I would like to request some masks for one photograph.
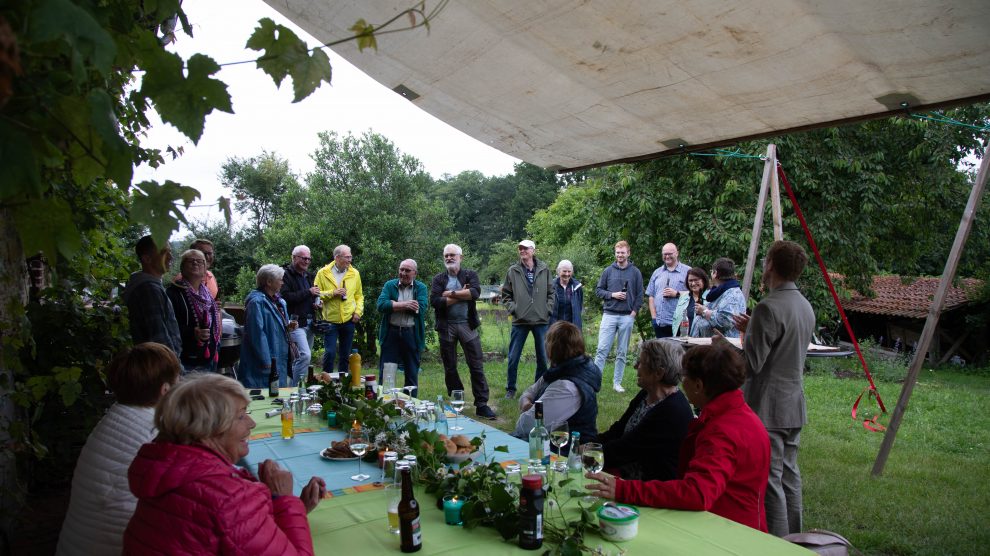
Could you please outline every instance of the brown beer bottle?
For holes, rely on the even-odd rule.
[[[419,505],[413,495],[413,482],[410,469],[407,467],[401,470],[402,492],[398,508],[400,527],[400,550],[405,553],[416,552],[422,548],[422,538],[420,524],[420,512]]]

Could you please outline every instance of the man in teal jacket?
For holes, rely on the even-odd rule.
[[[512,320],[508,358],[506,398],[514,398],[516,394],[516,383],[518,366],[524,344],[529,333],[533,334],[537,364],[534,381],[538,380],[547,370],[547,360],[545,352],[544,337],[547,330],[551,311],[555,302],[555,288],[552,274],[545,263],[535,258],[535,243],[529,239],[518,242],[519,262],[510,266],[501,289],[500,301],[506,308]]]
[[[397,363],[403,365],[405,386],[418,387],[418,376],[421,352],[425,349],[424,311],[428,308],[428,291],[425,284],[415,279],[418,271],[417,262],[411,259],[405,259],[399,265],[399,278],[386,282],[376,304],[378,312],[382,315],[378,335],[378,339],[381,349],[381,363]]]

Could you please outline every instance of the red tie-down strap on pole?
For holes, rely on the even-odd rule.
[[[832,281],[805,219],[792,188],[783,170],[782,166],[778,161],[777,166],[777,173],[787,192],[811,248],[846,329],[847,333],[851,340],[869,384],[857,398],[852,407],[851,414],[853,420],[858,420],[858,407],[864,395],[868,393],[870,399],[875,399],[882,413],[886,415],[887,411],[876,387],[850,323],[844,311]],[[870,431],[881,432],[887,428],[878,421],[879,415],[875,415],[871,418],[862,420],[863,427]]]

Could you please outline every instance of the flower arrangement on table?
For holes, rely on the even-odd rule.
[[[370,461],[377,459],[377,451],[389,449],[402,455],[415,454],[420,469],[419,481],[427,493],[437,497],[437,509],[441,509],[444,496],[455,495],[465,501],[461,513],[464,527],[469,529],[480,526],[491,526],[507,541],[519,535],[518,486],[509,480],[504,469],[498,462],[465,460],[452,466],[448,461],[448,440],[436,431],[419,429],[413,416],[404,411],[405,400],[366,399],[361,391],[352,390],[340,382],[330,380],[327,374],[323,388],[317,391],[317,397],[325,410],[336,411],[339,423],[359,422],[378,449],[370,452],[364,459]],[[573,555],[596,552],[584,542],[585,532],[599,528],[592,510],[579,504],[580,516],[569,520],[562,513],[567,501],[560,503],[557,498],[559,492],[565,492],[572,480],[567,478],[551,490],[546,512],[548,518],[544,522],[545,540],[551,547],[548,554]],[[470,439],[473,453],[481,449],[485,441],[484,435]],[[496,446],[492,451],[508,453],[508,446]],[[584,493],[572,491],[568,494],[574,498]]]

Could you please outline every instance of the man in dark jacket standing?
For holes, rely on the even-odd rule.
[[[449,395],[454,390],[463,390],[464,386],[457,371],[457,344],[460,343],[469,369],[476,414],[480,417],[492,420],[496,418],[496,414],[487,404],[489,397],[489,389],[484,372],[482,349],[477,329],[480,324],[475,303],[480,294],[480,282],[476,272],[461,268],[462,250],[457,244],[448,244],[442,249],[446,271],[438,274],[432,280],[430,292],[430,304],[434,307],[442,361],[445,372],[445,384]]]
[[[595,364],[604,372],[604,364],[614,341],[616,344],[616,354],[613,378],[613,389],[620,393],[626,391],[622,385],[627,351],[636,315],[642,303],[644,293],[642,275],[636,266],[629,260],[630,248],[628,243],[623,240],[616,243],[614,253],[616,262],[604,270],[596,287],[596,293],[603,301],[603,315],[600,325],[598,342],[595,359]]]
[[[173,307],[167,296],[162,283],[162,278],[173,259],[170,247],[166,244],[164,248],[158,249],[152,237],[148,235],[143,237],[137,242],[135,250],[143,269],[131,275],[122,296],[128,307],[131,336],[134,344],[146,342],[157,342],[170,348],[178,357],[182,352],[182,340]]]
[[[292,250],[292,262],[283,266],[285,272],[280,295],[286,302],[289,315],[296,315],[298,327],[290,332],[290,339],[298,347],[298,357],[292,362],[291,377],[291,385],[296,386],[305,375],[311,362],[312,350],[314,343],[314,331],[312,326],[314,318],[314,305],[319,299],[320,289],[314,284],[315,274],[308,271],[312,259],[310,249],[304,245],[299,245]]]
[[[539,379],[547,370],[547,360],[545,352],[544,339],[555,300],[555,289],[552,276],[546,264],[535,258],[535,243],[530,240],[523,240],[518,243],[519,262],[510,266],[501,289],[501,302],[507,309],[512,320],[508,358],[506,398],[514,398],[516,394],[516,384],[518,365],[524,344],[529,333],[533,333],[537,363],[534,381]]]

